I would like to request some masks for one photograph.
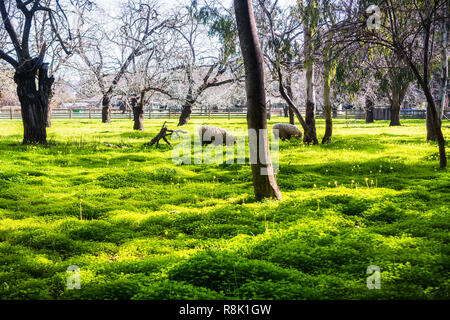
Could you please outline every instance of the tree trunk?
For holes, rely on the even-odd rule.
[[[292,76],[293,75],[289,74],[286,79],[286,90],[289,97],[293,102],[294,100],[292,88]],[[294,111],[290,108],[288,108],[289,123],[293,125],[295,125],[295,116]]]
[[[192,113],[192,109],[195,102],[196,101],[187,100],[184,105],[180,116],[178,126],[183,126],[188,124]]]
[[[440,168],[443,169],[447,167],[447,159],[445,147],[445,141],[442,130],[440,121],[438,115],[436,111],[435,103],[430,90],[426,87],[425,92],[427,99],[429,111],[430,116],[427,116],[427,122],[430,117],[432,127],[435,134],[439,146],[440,162]]]
[[[47,144],[46,127],[49,99],[51,92],[51,88],[54,81],[53,77],[48,77],[48,64],[43,64],[36,66],[38,59],[33,59],[21,64],[16,71],[14,79],[17,85],[17,93],[21,104],[21,108],[24,130],[24,135],[23,144]],[[38,76],[38,80],[36,84],[36,73]]]
[[[393,88],[392,92],[391,109],[391,117],[390,126],[399,126],[401,125],[400,120],[400,111],[402,99],[401,94],[398,89]],[[395,83],[394,86],[395,88]]]
[[[110,107],[111,96],[107,95],[104,95],[102,102],[102,122],[105,123],[110,123],[111,121],[111,105]]]
[[[51,122],[52,118],[52,109],[50,105],[50,102],[47,110],[46,125],[47,128],[50,128],[52,124]]]
[[[256,155],[256,161],[252,165],[253,180],[255,197],[259,200],[266,198],[275,198],[281,200],[282,196],[276,181],[270,155],[267,127],[266,101],[264,79],[264,65],[257,33],[253,8],[251,0],[234,0],[235,11],[241,49],[245,67],[246,81],[247,107],[248,109],[247,118],[249,133],[253,130],[256,130],[256,141],[250,142],[250,155]]]
[[[438,109],[438,115],[442,125],[442,120],[446,109],[448,105],[448,95],[447,91],[448,83],[448,53],[447,55],[448,39],[449,19],[443,19],[441,26],[441,33],[440,37],[441,51],[440,74],[440,93]],[[450,1],[448,0],[446,2],[446,10],[449,15],[450,13]]]
[[[426,97],[428,105],[427,108],[427,123],[429,118],[432,126],[437,137],[439,147],[440,167],[441,169],[445,169],[447,166],[447,159],[445,147],[445,140],[443,134],[436,107],[429,85],[430,80],[428,56],[427,55],[428,46],[428,42],[430,31],[424,28],[423,34],[425,51],[423,67],[424,66],[423,78],[421,75],[416,65],[410,60],[405,57],[403,57],[408,64],[411,68],[417,79]]]
[[[369,98],[366,97],[366,123],[374,123],[374,105],[373,101]]]
[[[54,93],[52,88],[51,87],[50,92],[48,99],[47,115],[46,120],[46,127],[49,128],[52,126],[52,111],[51,102]]]
[[[330,90],[331,78],[331,71],[328,66],[325,67],[324,82],[324,106],[325,114],[326,128],[324,137],[322,141],[322,145],[323,144],[331,142],[332,136],[333,123],[332,116],[332,110]]]
[[[428,102],[427,104],[427,115],[426,119],[427,135],[427,140],[430,141],[437,141],[437,135],[436,130],[433,124],[432,114],[432,110]],[[438,119],[439,124],[439,128],[441,125],[441,121],[442,120]]]
[[[391,117],[390,126],[401,126],[400,117],[400,105],[397,103],[391,105]]]
[[[306,77],[306,92],[307,90],[306,99],[306,107],[305,122],[309,129],[308,135],[305,132],[304,138],[304,142],[308,144],[318,144],[316,132],[315,113],[316,110],[314,88],[314,65],[312,51],[312,29],[308,26],[305,25],[304,29],[305,35],[305,55]]]
[[[134,118],[134,125],[133,129],[135,130],[139,130],[143,131],[144,129],[144,120],[145,114],[144,107],[145,103],[144,102],[145,94],[144,92],[141,96],[140,102],[138,103],[137,99],[133,97],[131,100],[131,104]]]
[[[289,123],[293,125],[295,125],[295,115],[292,109],[289,108]]]

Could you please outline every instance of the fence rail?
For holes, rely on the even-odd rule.
[[[75,110],[71,109],[54,109],[52,112],[52,119],[102,119],[102,109]],[[193,110],[191,118],[216,119],[246,118],[246,108],[240,111]],[[145,113],[145,118],[150,119],[177,119],[180,115],[182,111],[162,110],[147,110]],[[358,110],[333,111],[333,118],[338,119],[365,119],[366,115],[364,111]],[[0,119],[21,120],[21,115],[20,108],[14,107],[4,107],[0,109]],[[426,110],[401,110],[400,117],[403,119],[426,119]],[[111,115],[111,119],[133,119],[132,111],[128,111],[124,112],[116,110],[112,110]],[[390,112],[385,109],[377,109],[375,120],[390,120]],[[270,116],[278,116],[282,117],[287,115],[283,109],[276,109],[270,111]],[[316,118],[325,118],[324,112],[317,112]],[[445,115],[449,119],[450,111],[447,111]]]

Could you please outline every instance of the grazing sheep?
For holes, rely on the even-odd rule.
[[[230,133],[226,130],[222,128],[211,126],[206,125],[201,127],[200,126],[199,133],[200,139],[203,145],[214,143],[214,145],[221,145],[219,144],[228,145],[234,145],[236,142],[236,138]],[[217,136],[222,136],[222,141],[218,140],[216,143],[215,138],[215,137],[219,137]]]
[[[283,141],[286,140],[290,140],[291,138],[300,139],[302,138],[302,132],[294,125],[283,123],[278,123],[273,126],[273,131],[275,138],[279,138]]]

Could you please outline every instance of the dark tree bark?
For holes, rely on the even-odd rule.
[[[304,29],[305,35],[305,55],[306,77],[306,107],[305,120],[306,124],[309,129],[309,134],[305,133],[304,138],[304,143],[311,144],[318,144],[316,129],[315,113],[316,109],[314,93],[314,64],[312,50],[312,30],[310,26],[305,25]]]
[[[333,34],[331,33],[329,36],[328,41],[324,49],[323,55],[324,61],[324,68],[323,77],[324,81],[323,85],[324,101],[324,106],[326,126],[325,134],[322,141],[322,145],[331,142],[332,138],[333,130],[333,121],[331,97],[331,83],[333,76],[334,63],[330,61],[332,57],[331,46]]]
[[[17,93],[21,104],[21,108],[24,130],[24,135],[23,144],[47,144],[46,125],[49,100],[54,79],[48,76],[48,64],[43,64],[40,58],[35,58],[19,64],[14,77],[17,87]],[[38,78],[38,82],[36,86],[36,75]]]
[[[181,114],[179,120],[178,126],[183,126],[188,124],[192,113],[192,109],[194,104],[195,104],[195,101],[189,100],[187,100],[184,105],[183,105]]]
[[[15,71],[14,80],[17,85],[17,92],[21,107],[21,111],[24,129],[24,133],[23,144],[47,144],[47,138],[46,129],[50,98],[52,93],[53,77],[49,77],[48,69],[49,65],[43,62],[47,48],[45,42],[42,46],[38,55],[33,58],[30,52],[30,47],[29,42],[33,20],[37,11],[53,12],[48,8],[39,0],[25,2],[17,0],[16,5],[23,15],[23,27],[21,41],[19,39],[6,7],[4,1],[0,1],[0,12],[2,24],[8,36],[16,55],[16,58],[11,57],[10,52],[6,52],[0,49],[0,59],[4,60],[14,67]],[[62,46],[65,52],[68,53],[63,43],[56,27],[54,27],[53,31],[57,40]],[[28,7],[31,3],[32,7]]]
[[[180,130],[169,130],[166,126],[167,121],[166,123],[165,121],[160,131],[157,136],[156,136],[148,143],[144,144],[144,146],[152,146],[156,145],[157,149],[159,146],[160,140],[164,140],[171,148],[172,146],[168,140],[167,137],[171,136],[175,134],[179,136],[179,133],[187,134],[187,132]]]
[[[391,117],[390,126],[399,126],[401,125],[400,120],[400,112],[401,104],[397,93],[394,93],[395,97],[394,95],[393,100],[391,103]]]
[[[109,95],[104,95],[103,99],[102,100],[102,122],[105,123],[110,123],[111,121],[111,104],[110,106],[111,96]]]
[[[437,141],[437,134],[433,124],[432,115],[432,111],[428,103],[427,104],[427,114],[426,118],[427,136],[427,140],[430,141]],[[439,126],[441,126],[441,121],[442,120],[438,119],[439,123]]]
[[[366,97],[366,108],[365,106],[366,114],[366,123],[374,123],[374,104],[372,100],[370,98]]]
[[[246,81],[247,105],[248,110],[247,119],[249,131],[254,129],[258,133],[263,129],[264,135],[257,134],[256,142],[250,143],[250,150],[251,154],[256,155],[257,163],[252,164],[254,191],[256,199],[272,198],[281,199],[281,193],[276,181],[270,156],[267,128],[267,122],[266,103],[264,79],[264,65],[258,37],[256,27],[255,19],[251,0],[234,0],[235,12],[241,48],[245,67]],[[263,141],[259,141],[262,137]]]
[[[322,144],[325,144],[331,142],[332,138],[333,126],[332,113],[332,109],[330,93],[330,84],[331,78],[329,73],[327,73],[324,78],[324,107],[325,115],[326,127],[325,134],[322,141]]]
[[[400,117],[400,106],[396,105],[392,105],[391,108],[391,117],[390,126],[401,126]]]
[[[144,92],[141,96],[139,103],[138,102],[136,98],[134,97],[131,98],[131,103],[134,119],[134,125],[133,129],[135,130],[139,130],[143,131],[144,129],[144,119],[145,115],[144,108],[145,103],[144,98],[145,98],[145,94]]]

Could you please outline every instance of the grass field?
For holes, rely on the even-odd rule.
[[[131,120],[119,120],[105,126],[97,120],[55,120],[49,132],[50,146],[21,146],[22,127],[19,121],[0,121],[0,299],[449,299],[450,173],[438,171],[438,146],[425,142],[425,121],[403,121],[403,127],[391,128],[383,120],[369,126],[360,121],[336,121],[333,143],[325,146],[305,146],[299,141],[281,143],[279,181],[284,201],[255,202],[249,165],[176,165],[172,163],[170,148],[164,145],[159,150],[144,146],[160,129],[162,120],[146,120],[146,132],[133,132]],[[66,268],[75,264],[81,268],[81,290],[68,290]],[[366,285],[367,269],[372,264],[381,269],[381,290],[369,290]],[[245,119],[206,121],[232,130],[245,127]],[[318,123],[320,137],[324,130],[323,122]],[[123,146],[119,148],[106,147],[104,143]],[[450,131],[447,127],[443,133],[449,138]],[[286,121],[278,117],[270,123]],[[176,126],[173,119],[169,127]]]

